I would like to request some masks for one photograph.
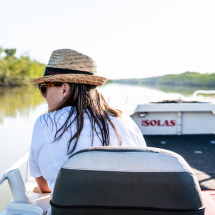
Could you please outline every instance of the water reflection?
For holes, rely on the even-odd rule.
[[[3,123],[5,117],[16,117],[18,113],[21,116],[28,116],[31,110],[32,110],[37,106],[44,101],[44,100],[36,86],[35,86],[29,85],[31,86],[26,86],[13,88],[9,88],[1,87],[0,90],[0,123]]]
[[[40,103],[45,102],[39,91],[36,86],[31,85],[27,86],[13,88],[0,87],[0,123],[3,123],[5,117],[16,117],[17,115],[24,116],[29,116],[29,113],[37,107]],[[137,98],[137,101],[141,102],[140,100],[141,96],[147,101],[147,98],[142,95],[137,94],[136,92],[144,92],[152,98],[153,100],[167,99],[167,97],[170,99],[176,99],[180,96],[185,97],[191,97],[194,92],[200,88],[196,87],[167,85],[148,85],[128,84],[124,84],[112,83],[110,84],[105,84],[104,86],[100,87],[100,91],[106,95],[106,99],[109,95],[112,96],[118,94],[125,94],[124,97],[125,97],[127,93],[135,92]],[[215,88],[209,87],[201,87],[202,90],[212,90]],[[129,96],[129,100],[134,99],[135,95]],[[126,100],[126,98],[123,99]]]

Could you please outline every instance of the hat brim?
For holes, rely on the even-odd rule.
[[[34,79],[29,82],[31,83],[35,83],[52,82],[57,82],[70,83],[74,83],[87,84],[99,86],[103,85],[107,79],[107,78],[102,77],[93,75],[74,74],[56,74],[58,75],[53,75],[45,76]]]

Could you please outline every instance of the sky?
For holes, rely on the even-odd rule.
[[[110,79],[133,78],[141,78],[165,75],[166,74],[178,74],[187,71],[193,71],[203,73],[215,73],[215,0],[0,0],[0,45],[4,48],[17,48],[17,56],[29,54],[31,58],[43,63],[47,64],[52,51],[58,49],[67,48],[76,50],[93,58],[97,64],[98,75],[106,77]]]

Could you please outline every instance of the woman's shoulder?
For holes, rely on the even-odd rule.
[[[111,117],[111,119],[117,123],[119,123],[124,125],[131,124],[129,123],[135,124],[133,120],[132,120],[130,116],[125,113],[123,113],[119,116],[121,117]]]
[[[122,144],[125,146],[146,146],[145,140],[144,139],[142,133],[137,125],[132,119],[130,116],[124,113],[119,117],[113,118],[113,122],[120,134],[122,139]]]
[[[65,117],[67,117],[71,112],[72,107],[73,108],[75,113],[75,108],[71,106],[66,106],[68,107],[65,107],[59,110],[55,111],[51,111],[51,112],[40,115],[37,119],[37,120],[41,119],[39,120],[42,121],[42,122],[47,120],[51,118],[52,119],[56,119],[57,117],[57,119],[64,116]]]
[[[49,125],[55,123],[55,122],[59,122],[59,124],[62,120],[65,121],[65,120],[71,113],[71,111],[72,107],[70,106],[63,108],[60,110],[47,113],[41,115],[37,118],[35,122],[34,127],[41,127],[39,128],[46,126],[44,127],[49,127]],[[75,109],[74,112],[73,114],[75,114]]]
[[[46,114],[45,114],[47,118],[54,118],[63,116],[66,117],[70,114],[73,109],[73,115],[76,111],[76,108],[72,106],[68,106],[66,107],[65,107],[57,111],[53,111]]]
[[[114,124],[117,128],[119,130],[129,131],[136,130],[138,126],[136,124],[131,118],[130,116],[124,113],[122,113],[120,117],[111,117],[111,119]]]

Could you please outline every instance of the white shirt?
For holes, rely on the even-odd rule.
[[[76,124],[75,122],[70,126],[70,130],[64,133],[61,139],[58,141],[53,142],[56,131],[63,125],[69,114],[71,107],[67,107],[57,111],[42,115],[36,120],[33,131],[32,141],[30,149],[29,161],[30,175],[33,177],[38,177],[43,176],[47,182],[50,190],[53,191],[58,172],[64,163],[70,155],[67,154],[68,141],[71,137],[71,131],[73,136],[77,130]],[[145,141],[141,132],[137,126],[130,117],[123,113],[121,118],[115,117],[111,117],[111,119],[118,131],[121,136],[123,146],[146,146]],[[80,150],[98,146],[102,146],[103,145],[94,131],[94,140],[92,146],[92,134],[90,121],[86,113],[84,113],[84,125],[75,150],[72,154]],[[119,141],[113,128],[109,124],[110,136],[110,146],[120,146]],[[72,141],[70,145],[70,150],[71,150],[75,141]],[[74,113],[70,121],[76,117]]]

